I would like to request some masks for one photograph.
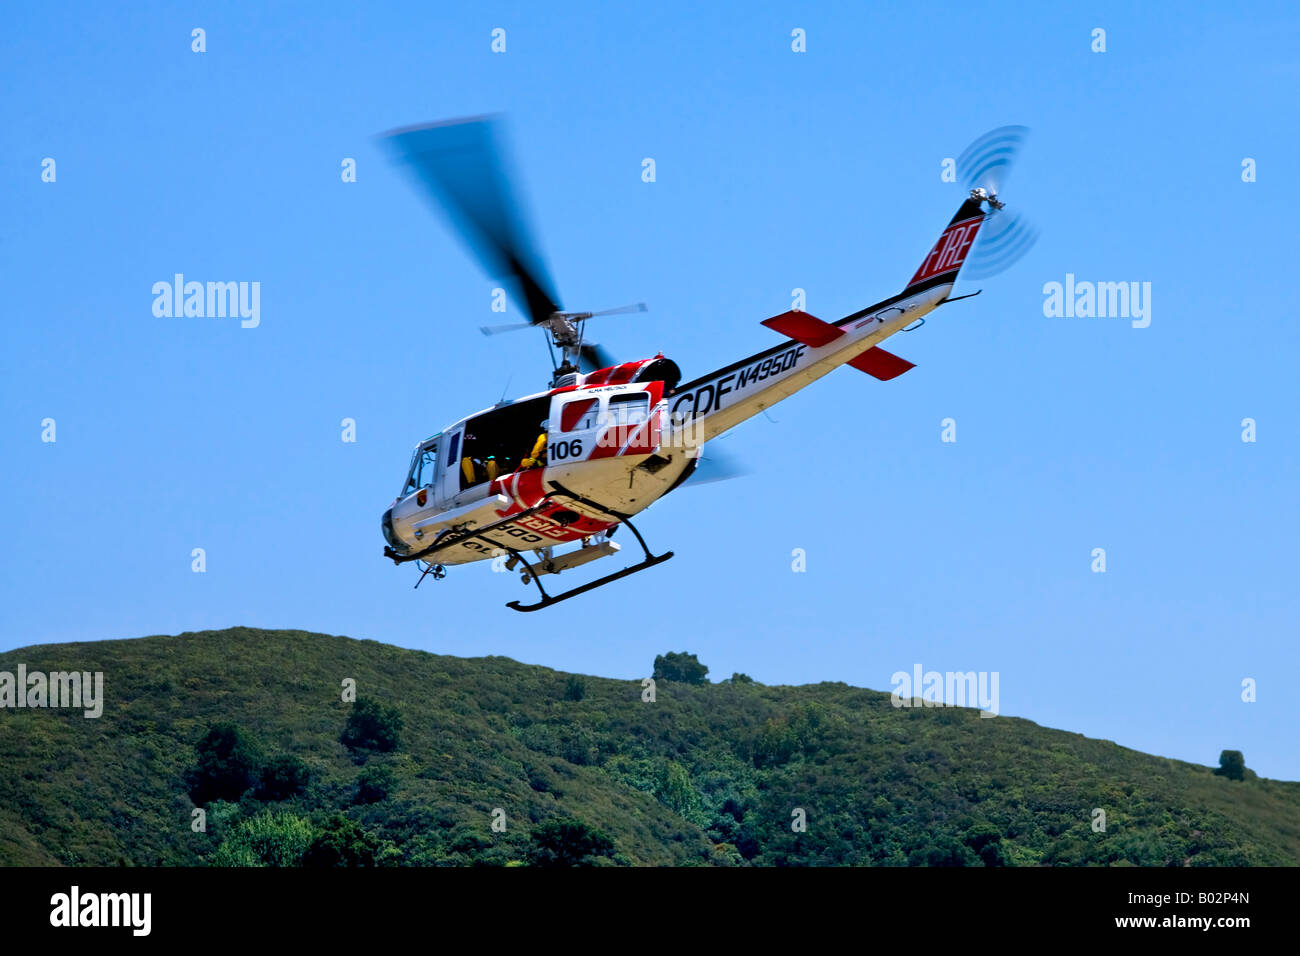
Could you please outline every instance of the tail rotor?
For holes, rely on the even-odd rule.
[[[978,237],[963,266],[963,274],[970,278],[987,278],[1005,271],[1026,254],[1038,240],[1038,230],[1017,210],[1007,210],[999,196],[1013,168],[1029,132],[1026,126],[1006,126],[992,130],[975,140],[957,159],[957,171],[964,186],[970,190],[972,198],[988,202],[990,209]]]

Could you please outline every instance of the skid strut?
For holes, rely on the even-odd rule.
[[[528,570],[529,576],[538,589],[542,600],[526,606],[519,601],[508,602],[506,606],[518,611],[527,612],[539,610],[620,579],[663,562],[674,556],[671,550],[660,555],[654,555],[628,515],[610,509],[596,502],[571,492],[558,482],[551,481],[553,493],[572,500],[587,507],[615,518],[630,529],[643,549],[645,557],[641,562],[554,596],[548,595],[536,572],[523,556],[516,551],[508,549]]]
[[[511,555],[519,560],[527,570],[529,578],[536,586],[541,596],[541,601],[526,605],[519,601],[509,601],[506,606],[517,611],[528,612],[539,610],[592,590],[665,561],[673,557],[673,552],[669,551],[659,555],[652,554],[646,545],[640,534],[628,519],[624,518],[620,521],[631,529],[641,544],[645,553],[645,559],[636,564],[556,595],[549,595],[541,583],[539,574],[520,553],[512,549],[507,549]]]

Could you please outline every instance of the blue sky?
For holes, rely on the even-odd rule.
[[[1202,764],[1233,747],[1261,774],[1297,780],[1297,427],[1295,277],[1297,14],[1292,6],[1087,5],[1071,10],[900,4],[666,4],[606,5],[253,5],[9,6],[0,35],[0,80],[8,92],[0,137],[6,313],[0,357],[0,427],[5,451],[0,648],[251,625],[339,633],[459,656],[504,655],[565,670],[635,679],[665,650],[695,651],[717,679],[741,670],[768,684],[837,681],[887,690],[895,670],[998,671],[1002,713]],[[471,565],[413,592],[414,572],[382,560],[378,517],[397,492],[414,442],[501,396],[544,389],[550,368],[539,334],[482,338],[477,327],[496,321],[486,277],[385,156],[374,136],[396,125],[504,111],[514,160],[564,306],[595,309],[646,299],[649,314],[606,319],[598,338],[623,359],[667,352],[691,377],[772,344],[760,320],[791,308],[791,289],[807,289],[807,311],[831,321],[900,290],[960,202],[960,187],[940,181],[941,163],[991,127],[1021,122],[1034,130],[1004,197],[1037,223],[1043,238],[1023,261],[888,345],[918,367],[888,384],[844,368],[721,440],[750,475],[675,493],[644,514],[640,529],[675,560],[544,613],[520,616],[502,605],[527,594],[516,578]],[[1151,282],[1152,322],[1043,316],[1043,286],[1070,273],[1080,280]],[[154,317],[152,286],[180,272],[194,280],[261,282],[261,320]],[[357,183],[340,181],[344,157],[357,160]],[[341,442],[341,419],[356,419],[357,442]],[[942,419],[957,421],[957,442],[940,442]],[[807,53],[791,52],[792,29],[806,30]],[[206,549],[207,572],[190,571],[194,547]],[[192,28],[206,30],[206,53],[191,52]],[[495,27],[506,29],[506,53],[490,52]],[[641,181],[643,158],[655,158],[657,182]],[[1257,680],[1257,702],[1241,702],[1245,678]],[[43,158],[56,160],[56,182],[41,182]],[[41,442],[44,418],[56,420],[57,442]],[[1240,440],[1246,417],[1257,420],[1257,442]],[[1257,182],[1241,181],[1245,157],[1257,161]],[[1106,29],[1106,53],[1090,51],[1096,27]],[[807,572],[791,571],[793,549],[806,552]]]

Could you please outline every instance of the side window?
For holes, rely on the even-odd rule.
[[[449,448],[446,459],[450,462],[455,463],[459,461],[459,454],[460,433],[456,432],[450,439]]]
[[[568,432],[589,430],[595,427],[599,400],[594,398],[589,399],[581,398],[569,401],[561,410],[561,432]]]
[[[607,416],[607,423],[615,427],[632,426],[642,424],[649,416],[649,395],[644,392],[614,394],[609,401],[609,408]]]

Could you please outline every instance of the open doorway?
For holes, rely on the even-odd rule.
[[[461,489],[513,472],[531,455],[540,437],[547,433],[550,396],[541,396],[491,410],[466,422],[461,459],[456,465],[460,470]]]

